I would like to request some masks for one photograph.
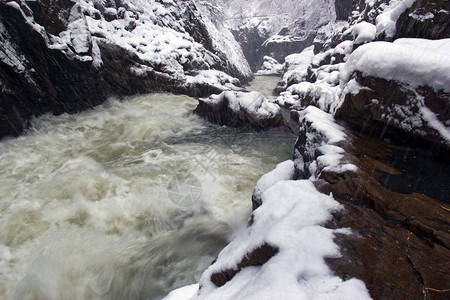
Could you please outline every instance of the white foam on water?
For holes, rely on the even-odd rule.
[[[197,103],[195,99],[167,94],[155,94],[135,97],[122,101],[112,100],[102,106],[76,115],[44,116],[34,121],[34,128],[21,137],[2,141],[0,147],[0,298],[25,299],[157,299],[175,288],[197,282],[199,277],[236,231],[245,226],[251,209],[251,191],[261,175],[269,171],[280,161],[290,158],[294,137],[276,130],[259,133],[244,132],[208,124],[192,113]]]

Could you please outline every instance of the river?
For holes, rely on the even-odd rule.
[[[291,157],[295,136],[280,129],[255,133],[209,124],[192,113],[198,101],[192,98],[168,94],[154,94],[131,97],[120,101],[112,99],[100,107],[75,115],[43,116],[33,121],[33,128],[18,138],[3,140],[0,144],[0,298],[17,299],[159,299],[172,289],[196,282],[218,253],[232,239],[234,234],[246,226],[251,210],[251,194],[256,181],[278,163]]]

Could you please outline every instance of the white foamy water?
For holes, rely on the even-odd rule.
[[[34,129],[18,138],[0,142],[0,298],[21,299],[158,299],[174,288],[197,282],[200,275],[232,237],[233,233],[245,226],[251,210],[251,194],[255,183],[260,176],[269,171],[279,162],[289,158],[295,137],[278,129],[257,133],[245,132],[209,124],[192,114],[197,102],[189,97],[166,94],[157,94],[130,98],[123,102],[111,101],[100,107],[77,115],[45,116],[34,122]]]

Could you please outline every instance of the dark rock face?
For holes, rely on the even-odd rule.
[[[354,95],[350,93],[346,95],[343,103],[336,113],[336,118],[342,119],[359,128],[378,135],[387,130],[387,126],[392,127],[402,132],[421,138],[425,139],[435,144],[440,145],[448,150],[450,146],[434,128],[429,123],[422,120],[420,110],[425,107],[435,114],[440,122],[447,122],[450,118],[450,94],[441,91],[437,92],[428,87],[421,87],[415,90],[399,83],[378,78],[372,77],[363,77],[358,71],[355,78],[359,84],[364,87],[358,94]],[[405,137],[399,137],[401,140]]]
[[[315,32],[306,36],[284,35],[286,36],[280,34],[280,40],[272,39],[270,37],[270,33],[258,27],[258,26],[240,28],[240,30],[232,31],[236,39],[240,44],[246,58],[250,65],[251,69],[255,72],[260,68],[264,60],[264,56],[269,56],[281,62],[284,61],[285,57],[291,54],[300,52],[305,48],[312,44],[315,36]]]
[[[269,32],[264,32],[258,29],[258,27],[250,27],[235,31],[231,31],[239,43],[250,66],[253,72],[256,72],[263,63],[263,57],[265,56],[265,52],[262,46],[264,42],[269,36]]]
[[[339,259],[328,259],[330,266],[342,278],[356,277],[363,280],[374,299],[447,299],[450,295],[450,269],[448,265],[450,254],[450,212],[448,205],[450,200],[448,192],[443,192],[439,200],[426,195],[413,181],[409,191],[400,193],[386,188],[382,179],[384,174],[407,176],[410,170],[400,168],[391,160],[392,154],[399,151],[406,155],[413,156],[415,161],[420,156],[424,165],[427,159],[436,159],[442,168],[438,177],[444,179],[449,176],[448,161],[448,154],[438,157],[426,150],[389,144],[369,137],[351,134],[348,142],[341,145],[346,150],[346,154],[358,168],[357,175],[324,172],[316,185],[321,191],[327,194],[331,192],[335,198],[345,206],[347,212],[336,216],[335,223],[329,226],[349,227],[357,234],[353,236],[339,236],[336,241],[341,246],[343,257]],[[417,174],[417,180],[435,185],[436,178]]]
[[[311,34],[306,37],[299,38],[297,37],[293,37],[286,41],[269,41],[263,44],[263,52],[265,55],[269,55],[274,58],[278,61],[283,61],[285,57],[291,54],[301,52],[305,48],[312,44],[314,40],[315,34]]]
[[[219,273],[213,273],[211,276],[211,281],[218,287],[225,285],[229,281],[239,272],[244,268],[250,266],[261,266],[278,253],[279,249],[266,243],[255,249],[249,253],[237,264],[236,268],[224,270]]]
[[[414,38],[437,39],[450,38],[450,1],[444,0],[417,0],[412,6],[401,15],[396,24],[397,30],[397,38]]]
[[[353,5],[355,1],[351,0],[337,0],[335,1],[336,19],[339,20],[347,20],[353,10],[354,6],[355,5]]]

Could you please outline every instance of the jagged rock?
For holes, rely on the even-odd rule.
[[[279,106],[265,99],[263,95],[257,92],[239,92],[227,91],[217,95],[213,95],[208,98],[199,99],[199,104],[194,112],[199,115],[205,118],[210,122],[233,127],[246,127],[258,130],[264,129],[269,127],[284,126],[285,123]]]
[[[446,0],[416,0],[412,6],[401,15],[396,24],[397,30],[397,38],[406,37],[411,38],[441,39],[450,37],[450,1]]]

